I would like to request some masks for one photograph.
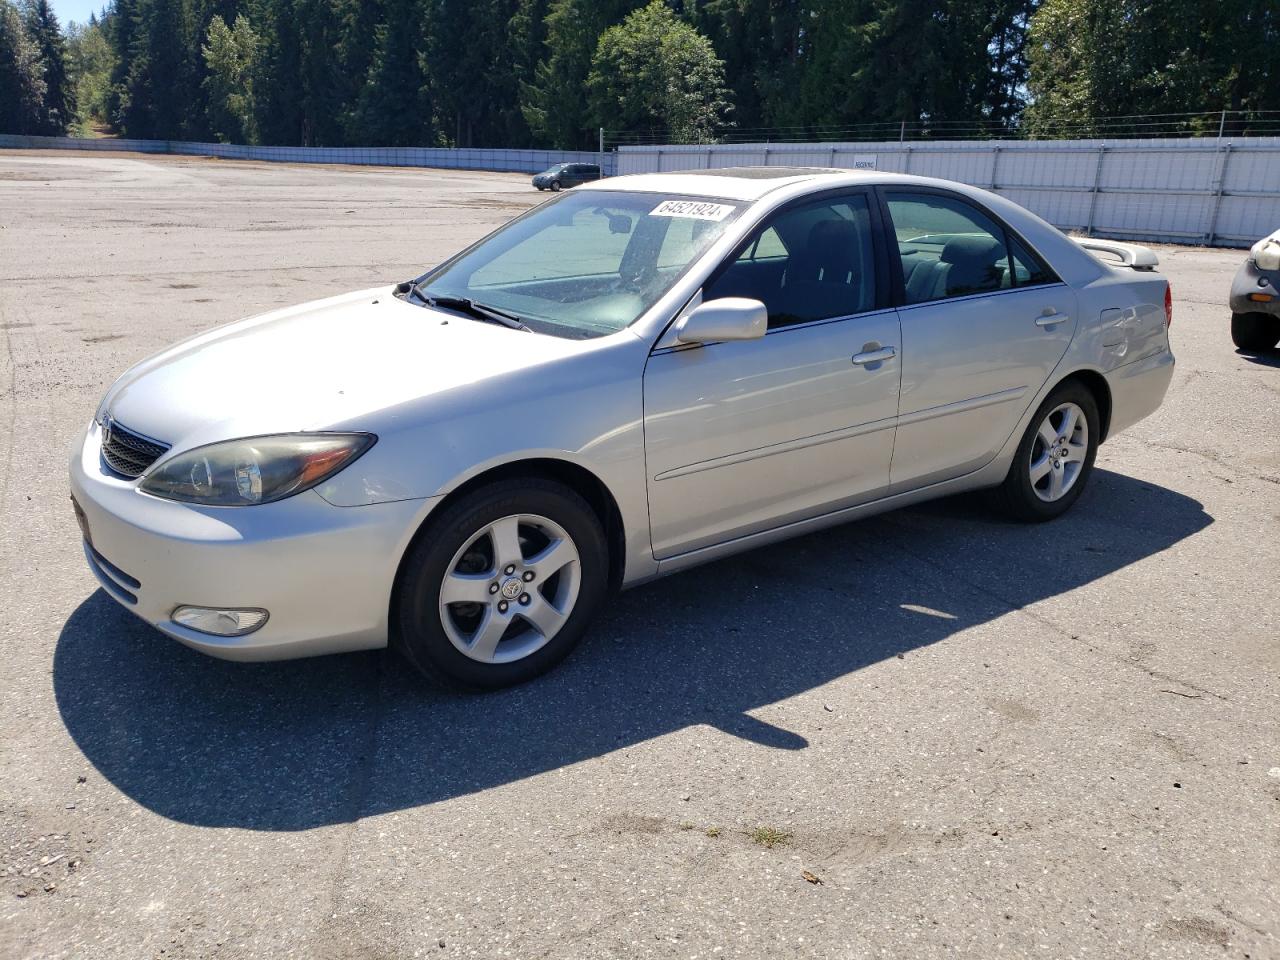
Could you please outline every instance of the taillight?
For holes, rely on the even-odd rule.
[[[1166,317],[1166,328],[1171,326],[1173,315],[1173,305],[1171,287],[1167,282],[1164,298],[1164,305]]]

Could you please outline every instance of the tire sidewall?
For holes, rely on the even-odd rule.
[[[561,182],[558,180],[553,180],[550,186],[551,192],[560,192],[562,188]]]
[[[1058,387],[1042,402],[1029,423],[1019,444],[1005,484],[1005,492],[1013,502],[1014,507],[1029,520],[1051,520],[1065,513],[1082,494],[1091,476],[1100,438],[1100,419],[1097,404],[1092,392],[1081,384],[1072,382]],[[1069,491],[1057,501],[1047,502],[1040,499],[1035,492],[1030,479],[1029,463],[1039,427],[1052,410],[1067,402],[1074,403],[1084,411],[1089,433],[1088,449],[1079,475]]]
[[[1232,317],[1231,332],[1234,345],[1239,349],[1248,352],[1263,352],[1274,348],[1280,340],[1280,317],[1274,317],[1268,314],[1256,313],[1235,313]]]
[[[554,667],[570,653],[587,630],[607,591],[608,559],[604,533],[590,506],[569,488],[549,481],[503,482],[477,491],[449,507],[417,537],[399,577],[396,609],[397,643],[417,668],[472,689],[494,689],[524,682]],[[554,521],[568,533],[578,551],[581,577],[576,605],[562,629],[540,649],[517,662],[496,664],[483,663],[466,656],[454,646],[443,629],[438,606],[440,586],[457,551],[489,523],[512,514],[537,514]]]

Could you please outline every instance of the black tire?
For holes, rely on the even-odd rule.
[[[543,192],[545,189],[543,186],[537,185],[536,188],[539,192]]]
[[[601,522],[587,502],[572,489],[553,481],[537,478],[515,478],[479,488],[446,507],[439,515],[431,519],[411,547],[399,574],[392,612],[394,645],[425,675],[468,689],[496,689],[522,683],[551,669],[567,656],[582,638],[606,594],[608,582],[608,548]],[[517,514],[532,514],[551,520],[568,534],[578,552],[580,576],[577,599],[564,624],[545,644],[522,659],[504,663],[483,662],[473,659],[454,646],[445,630],[439,605],[441,584],[455,555],[490,523]]]
[[[1233,342],[1239,350],[1254,353],[1272,350],[1280,341],[1280,318],[1260,313],[1232,313],[1231,334]]]
[[[560,180],[553,180],[550,185],[550,189],[554,192],[560,192],[562,186]]]
[[[992,498],[997,508],[1008,517],[1020,522],[1043,522],[1055,519],[1067,511],[1081,495],[1092,473],[1100,435],[1100,421],[1097,402],[1092,392],[1079,381],[1068,381],[1051,392],[1032,417],[1019,444],[1008,473],[1001,486],[992,491]],[[1037,494],[1032,482],[1030,471],[1033,453],[1036,449],[1040,426],[1051,413],[1065,403],[1074,403],[1084,414],[1088,433],[1085,456],[1078,473],[1071,485],[1058,500],[1046,501]]]

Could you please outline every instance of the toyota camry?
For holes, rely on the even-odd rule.
[[[418,278],[252,317],[194,337],[132,367],[112,385],[73,448],[69,480],[89,568],[114,599],[173,639],[214,656],[243,660],[285,658],[395,645],[416,668],[472,689],[525,681],[556,664],[579,642],[609,592],[809,531],[935,497],[986,487],[1006,514],[1030,522],[1058,519],[1086,490],[1099,444],[1157,409],[1172,377],[1170,290],[1150,249],[1096,240],[1074,240],[1004,197],[953,182],[880,173],[788,168],[739,169],[631,176],[593,182],[542,203]]]

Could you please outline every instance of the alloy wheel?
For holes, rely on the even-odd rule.
[[[581,564],[576,544],[561,526],[541,515],[521,514],[500,518],[475,533],[452,557],[439,592],[439,612],[444,632],[454,647],[471,659],[486,663],[509,663],[527,657],[547,644],[561,629],[574,609],[581,584]]]
[[[1066,402],[1052,409],[1039,426],[1030,454],[1029,467],[1031,486],[1037,497],[1043,502],[1055,502],[1067,494],[1081,476],[1089,447],[1089,435],[1088,420],[1082,408],[1073,402]]]

